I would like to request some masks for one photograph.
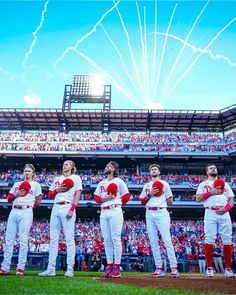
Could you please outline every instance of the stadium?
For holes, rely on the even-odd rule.
[[[236,209],[235,205],[236,181],[236,135],[235,72],[236,64],[232,58],[235,54],[235,1],[199,1],[58,1],[46,0],[42,1],[2,1],[0,5],[2,15],[0,79],[1,93],[0,122],[0,294],[235,294],[236,260]]]
[[[103,169],[110,160],[116,161],[120,167],[120,176],[126,183],[131,194],[131,199],[123,208],[125,219],[122,240],[123,247],[122,266],[124,273],[131,273],[135,271],[135,261],[142,256],[143,272],[152,272],[154,267],[145,224],[145,210],[138,198],[144,184],[150,180],[148,170],[149,164],[158,163],[161,167],[161,177],[169,183],[174,197],[174,203],[169,208],[171,215],[171,231],[178,263],[178,268],[181,273],[198,273],[198,250],[203,246],[203,223],[204,209],[202,204],[195,201],[196,188],[205,177],[205,166],[212,162],[218,167],[220,176],[231,185],[234,191],[236,187],[235,129],[236,123],[236,104],[219,111],[163,110],[110,110],[110,98],[106,100],[101,97],[102,110],[80,110],[71,108],[72,102],[79,103],[86,101],[86,95],[82,98],[77,84],[77,96],[72,83],[69,95],[66,84],[64,97],[68,99],[67,110],[63,99],[62,110],[52,109],[0,109],[1,167],[1,179],[0,183],[1,195],[1,252],[3,250],[6,221],[12,206],[7,201],[7,196],[13,183],[22,178],[22,167],[27,163],[32,163],[37,169],[37,180],[43,188],[43,197],[41,205],[34,212],[34,222],[30,232],[28,261],[26,266],[30,270],[44,270],[48,261],[49,233],[49,222],[53,201],[48,196],[48,189],[54,177],[60,173],[64,161],[70,159],[74,160],[83,184],[83,192],[77,208],[77,216],[75,237],[77,247],[84,249],[83,261],[77,260],[76,265],[78,272],[92,271],[92,255],[98,247],[101,254],[101,268],[106,262],[99,222],[100,205],[94,202],[94,191],[98,183],[103,177]],[[65,237],[62,232],[59,245],[59,254],[57,260],[57,270],[64,270],[66,253]],[[12,268],[15,268],[18,256],[19,240],[15,241]],[[236,232],[235,207],[230,212],[233,219],[233,237],[235,246]],[[216,243],[221,249],[222,243],[218,236]],[[78,75],[79,79],[87,79],[87,75]],[[92,95],[87,95],[87,101],[93,99]],[[153,286],[146,281],[144,285]],[[167,270],[169,265],[167,260]]]

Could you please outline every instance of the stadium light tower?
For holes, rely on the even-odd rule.
[[[103,103],[103,112],[109,112],[111,104],[111,85],[104,85],[103,76],[96,74],[81,74],[79,75],[74,75],[73,83],[69,85],[65,85],[64,95],[63,99],[62,110],[65,111],[70,111],[72,103]]]

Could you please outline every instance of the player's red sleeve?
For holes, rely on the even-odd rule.
[[[102,199],[101,196],[95,195],[94,194],[94,199],[96,203],[102,203]]]
[[[16,198],[16,196],[10,193],[9,193],[7,198],[9,203],[13,202]]]
[[[146,205],[150,198],[150,195],[148,195],[143,198],[139,198],[140,201],[142,205]]]
[[[57,193],[57,191],[55,190],[50,191],[48,193],[48,197],[51,198],[55,198],[55,197]]]
[[[130,198],[130,194],[128,193],[124,195],[123,194],[121,201],[122,199],[122,205],[126,204],[129,200]]]

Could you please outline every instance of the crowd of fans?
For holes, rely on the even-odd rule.
[[[198,184],[206,179],[206,175],[187,175],[189,174],[179,175],[168,174],[166,175],[161,175],[161,179],[165,180],[171,185],[189,185]],[[139,174],[135,173],[130,173],[125,169],[119,173],[119,177],[128,185],[142,185],[150,181],[150,176],[147,172]],[[98,184],[104,177],[103,170],[97,170],[99,171],[89,173],[87,172],[78,172],[81,178],[84,185],[92,186]],[[22,180],[22,171],[17,169],[10,169],[7,171],[0,171],[0,183],[13,183]],[[55,177],[61,175],[61,171],[58,170],[48,171],[46,169],[42,169],[42,171],[37,173],[35,180],[44,185],[49,186]],[[236,175],[222,175],[221,178],[232,186],[236,185]]]
[[[100,152],[119,152],[123,151],[130,152],[203,152],[207,153],[211,152],[228,152],[236,149],[236,132],[234,131],[225,135],[218,133],[171,133],[153,133],[149,134],[143,133],[126,132],[120,133],[109,133],[107,134],[91,132],[72,132],[68,133],[58,132],[0,132],[0,150],[29,151],[62,152],[75,152],[79,151]]]
[[[180,259],[197,260],[199,249],[203,249],[204,245],[204,239],[203,220],[172,220],[170,229],[172,240],[177,258]],[[128,220],[124,222],[122,234],[123,253],[136,254],[140,256],[151,256],[151,250],[146,227],[146,226],[144,221],[138,221]],[[93,220],[89,221],[79,221],[75,224],[75,239],[77,247],[80,247],[82,252],[86,255],[91,255],[95,251],[104,252],[103,242],[99,223]],[[34,221],[30,231],[29,246],[29,252],[48,252],[50,239],[49,234],[49,222],[44,220],[45,221]],[[4,241],[6,226],[6,221],[0,221],[0,251],[3,251]],[[62,230],[59,242],[59,251],[66,252],[65,238]],[[233,244],[236,245],[236,223],[233,223]],[[222,248],[222,243],[221,239],[218,235],[215,242],[215,246]],[[19,238],[17,237],[14,244],[14,251],[18,251],[19,245]],[[159,234],[160,241],[159,242],[162,252],[165,253],[165,247],[160,235]]]
[[[200,182],[206,179],[206,175],[173,175],[169,174],[167,175],[161,175],[161,178],[169,183],[171,187],[174,186],[178,186],[179,188],[183,187],[183,192],[174,192],[174,201],[193,200],[195,195],[194,191]],[[122,169],[120,174],[120,178],[131,188],[131,196],[130,201],[138,200],[141,189],[144,184],[150,181],[150,176],[146,173],[139,174],[133,173],[129,173],[126,169]],[[2,186],[0,193],[0,198],[7,198],[8,190],[4,189],[4,185],[12,184],[18,181],[22,181],[22,171],[15,169],[11,169],[6,172],[0,172],[0,186]],[[36,180],[45,188],[43,198],[47,198],[48,189],[52,183],[53,179],[57,176],[61,176],[61,171],[57,170],[51,171],[47,171],[46,169],[42,169],[42,171],[36,175]],[[104,176],[102,170],[99,170],[88,175],[88,172],[78,172],[81,177],[83,185],[88,187],[93,188],[102,180]],[[225,181],[229,183],[231,187],[236,187],[236,175],[229,175],[220,177]],[[88,191],[84,191],[81,196],[81,200],[93,200],[93,195]],[[185,188],[189,188],[187,192]]]

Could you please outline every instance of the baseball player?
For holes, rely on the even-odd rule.
[[[120,267],[122,254],[121,233],[122,228],[123,224],[123,214],[121,206],[127,203],[130,199],[130,195],[127,187],[123,180],[118,177],[119,170],[119,166],[116,162],[112,161],[106,165],[104,172],[106,179],[102,180],[98,185],[94,193],[94,198],[97,203],[101,203],[101,209],[100,222],[102,234],[104,239],[104,243],[107,262],[107,267],[104,274],[101,276],[104,278],[117,278],[121,277]]]
[[[55,198],[50,220],[50,236],[49,257],[49,261],[48,265],[47,270],[37,275],[44,277],[56,275],[55,269],[56,265],[56,260],[58,253],[58,246],[61,228],[63,226],[66,241],[67,249],[67,270],[64,277],[73,277],[75,257],[75,248],[74,231],[76,215],[75,210],[79,201],[82,189],[82,183],[81,178],[77,175],[75,175],[76,169],[75,164],[72,160],[68,160],[63,163],[63,168],[62,175],[55,178],[50,188],[48,196],[51,198]]]
[[[33,179],[35,175],[35,167],[31,164],[26,164],[23,170],[24,181],[16,182],[11,189],[8,196],[8,202],[12,202],[12,209],[9,216],[7,224],[6,234],[6,238],[4,254],[4,259],[2,263],[0,271],[0,275],[9,275],[11,260],[13,253],[13,245],[17,231],[19,234],[20,244],[16,274],[18,276],[23,276],[24,274],[25,265],[27,260],[28,246],[28,242],[29,232],[32,224],[33,218],[33,208],[37,207],[41,202],[41,197],[42,193],[41,186],[35,181]]]
[[[149,168],[150,175],[151,177],[151,181],[145,184],[143,188],[142,192],[140,196],[140,200],[142,205],[146,205],[146,219],[147,229],[150,241],[152,251],[154,258],[156,268],[155,272],[150,275],[153,277],[163,277],[165,274],[163,268],[161,254],[159,246],[158,229],[161,235],[167,251],[167,255],[170,262],[171,272],[171,276],[178,277],[179,275],[177,268],[177,260],[176,260],[174,248],[172,244],[170,233],[170,216],[167,210],[167,206],[173,204],[173,198],[172,193],[170,187],[168,183],[164,181],[159,179],[160,173],[160,166],[157,164],[152,164]]]
[[[215,187],[215,181],[218,180],[218,174],[217,167],[212,162],[206,166],[206,171],[208,179],[200,183],[197,190],[196,198],[197,202],[203,201],[205,209],[204,223],[205,241],[205,251],[207,268],[206,271],[206,277],[213,277],[214,274],[212,266],[213,254],[213,248],[217,232],[221,236],[223,244],[223,248],[225,264],[225,269],[224,273],[225,277],[235,277],[231,268],[232,254],[232,226],[231,219],[229,213],[233,206],[234,202],[234,194],[230,186],[226,183],[224,184],[224,188],[220,187]]]

